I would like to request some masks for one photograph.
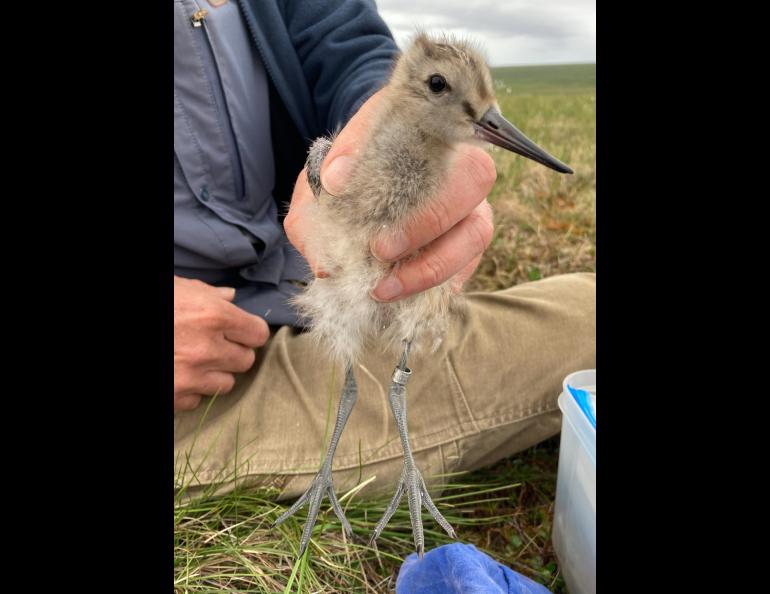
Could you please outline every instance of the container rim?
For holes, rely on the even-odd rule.
[[[570,378],[571,378],[580,374],[593,374],[594,378],[594,385],[596,382],[596,369],[585,369],[581,370],[575,371],[567,375],[564,379],[562,383],[563,392],[568,392],[567,388]],[[570,384],[574,388],[582,389],[584,387],[580,385]]]
[[[567,388],[570,379],[577,374],[586,373],[592,373],[595,379],[596,369],[575,371],[564,378],[562,392],[557,400],[558,405],[563,414],[563,418],[562,423],[569,423],[580,442],[594,463],[596,459],[595,449],[596,447],[596,428],[592,425]],[[579,389],[587,384],[573,384],[571,386]]]

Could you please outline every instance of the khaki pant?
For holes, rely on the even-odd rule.
[[[564,377],[573,371],[595,367],[595,275],[588,272],[551,277],[493,293],[469,293],[467,318],[454,324],[438,353],[410,355],[409,365],[413,372],[407,388],[407,412],[410,440],[417,464],[429,485],[441,487],[435,475],[482,467],[527,448],[559,432],[562,418],[556,403]],[[216,492],[231,490],[234,482],[277,487],[283,499],[300,496],[315,475],[332,432],[344,373],[335,370],[304,334],[284,326],[260,349],[254,369],[240,377],[231,393],[203,402],[196,410],[175,415],[175,463],[178,480],[190,485],[188,495],[208,485],[221,483]],[[402,468],[402,448],[386,395],[396,359],[370,352],[354,370],[360,394],[342,435],[333,461],[335,488],[338,494],[375,475],[377,479],[364,490],[368,494],[394,490]]]

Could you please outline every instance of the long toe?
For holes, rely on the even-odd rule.
[[[274,528],[281,524],[300,509],[308,499],[313,492],[316,481],[315,479],[308,488],[289,509],[282,513],[273,523],[271,527]]]
[[[432,516],[437,522],[447,533],[452,539],[457,539],[456,532],[446,519],[442,515],[433,502],[421,477],[421,491],[423,504]]]
[[[376,526],[368,545],[372,547],[382,531],[397,509],[404,492],[404,484],[403,475],[402,475],[394,495],[390,503],[383,516]]]
[[[457,539],[455,531],[439,511],[430,496],[420,472],[413,466],[410,470],[404,469],[395,493],[383,516],[377,524],[369,541],[369,545],[372,546],[397,509],[402,496],[406,494],[408,500],[411,524],[416,551],[421,559],[424,555],[425,543],[422,516],[422,507],[424,506],[441,527],[445,530],[450,537]]]
[[[407,473],[405,489],[407,494],[409,507],[410,516],[413,533],[415,548],[420,558],[424,556],[424,537],[422,519],[422,499],[421,478],[418,471],[414,470],[415,471]]]
[[[337,498],[332,485],[327,488],[327,494],[331,503],[332,508],[340,521],[348,537],[352,537],[353,534],[351,526],[344,513]]]
[[[352,529],[342,510],[334,493],[331,471],[326,468],[322,468],[303,495],[273,523],[273,527],[278,526],[304,506],[305,503],[309,502],[308,514],[303,529],[300,541],[299,557],[301,558],[308,546],[311,538],[313,528],[316,522],[317,518],[324,495],[329,495],[332,507],[340,520],[347,534],[352,537]]]

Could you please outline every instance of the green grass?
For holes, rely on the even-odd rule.
[[[494,69],[493,73],[498,89],[498,100],[503,114],[536,143],[574,169],[574,175],[560,175],[536,163],[496,147],[491,150],[498,172],[498,180],[489,197],[495,216],[496,233],[476,274],[467,286],[468,290],[498,290],[518,283],[567,272],[595,271],[596,113],[595,89],[590,85],[595,78],[595,66],[576,65]],[[563,94],[553,92],[552,84],[561,79],[570,91]],[[535,88],[551,88],[547,93],[530,93]],[[510,84],[511,93],[501,93],[499,88]],[[574,75],[566,75],[573,68]]]
[[[595,270],[595,65],[494,68],[499,103],[504,114],[523,132],[576,171],[572,176],[559,175],[519,156],[495,148],[492,153],[498,169],[498,181],[490,196],[496,220],[496,234],[475,276],[468,282],[467,290],[493,290],[559,273]],[[377,551],[364,544],[388,502],[388,498],[365,502],[351,492],[342,502],[355,533],[354,542],[347,542],[333,513],[325,501],[306,556],[298,563],[294,562],[305,513],[301,512],[274,531],[269,526],[286,506],[274,503],[277,492],[238,490],[222,497],[201,496],[187,503],[178,498],[175,510],[175,588],[177,592],[392,592],[400,563],[413,549],[408,510],[403,503],[379,540]],[[435,503],[456,529],[461,540],[475,545],[517,571],[532,578],[559,594],[566,592],[550,542],[558,452],[558,437],[480,471],[450,476],[448,488]],[[426,522],[426,550],[450,541],[432,520]]]
[[[508,89],[513,94],[553,94],[562,95],[574,93],[591,93],[595,92],[596,70],[596,64],[568,64],[562,65],[528,66],[501,67],[493,69],[493,77],[500,82],[497,86],[498,98],[505,94],[509,94]]]
[[[387,504],[387,499],[360,501],[346,493],[340,499],[354,531],[353,542],[347,540],[336,517],[327,504],[323,505],[307,552],[301,561],[294,562],[305,515],[301,513],[273,531],[270,526],[285,507],[275,503],[275,490],[238,490],[221,497],[200,496],[190,503],[177,500],[175,515],[175,587],[177,592],[380,592],[392,590],[399,567],[404,557],[414,551],[408,508],[401,506],[379,538],[376,550],[366,545],[372,529]],[[456,473],[448,477],[446,491],[434,501],[441,512],[455,528],[463,542],[474,544],[506,564],[559,592],[564,591],[550,543],[558,439],[552,439],[514,458],[502,461],[492,467],[471,473]],[[432,521],[425,524],[426,550],[453,541]]]

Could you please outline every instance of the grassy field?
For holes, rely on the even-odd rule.
[[[489,198],[495,213],[496,234],[477,273],[468,286],[468,290],[494,290],[560,273],[595,270],[595,111],[595,65],[573,65],[569,66],[511,67],[494,70],[498,100],[503,114],[535,142],[574,169],[574,175],[559,175],[536,163],[496,147],[491,150],[497,164],[498,180]]]
[[[533,140],[576,170],[573,176],[561,176],[523,158],[493,148],[499,179],[490,197],[497,223],[494,239],[468,289],[488,291],[560,273],[595,270],[595,65],[559,66],[496,68],[494,72],[499,102],[504,115]],[[355,533],[354,542],[347,542],[333,513],[325,502],[307,555],[294,563],[305,512],[273,531],[269,526],[286,506],[274,503],[274,491],[237,491],[223,497],[202,497],[184,504],[179,497],[175,511],[175,590],[181,592],[392,592],[400,563],[412,550],[408,511],[404,501],[382,536],[375,551],[364,544],[388,501],[359,501],[353,491],[341,499]],[[556,594],[566,592],[551,545],[551,528],[559,436],[485,470],[451,476],[448,489],[435,502],[466,543],[473,543],[503,563],[545,585]],[[426,523],[426,550],[450,541],[432,520]]]

